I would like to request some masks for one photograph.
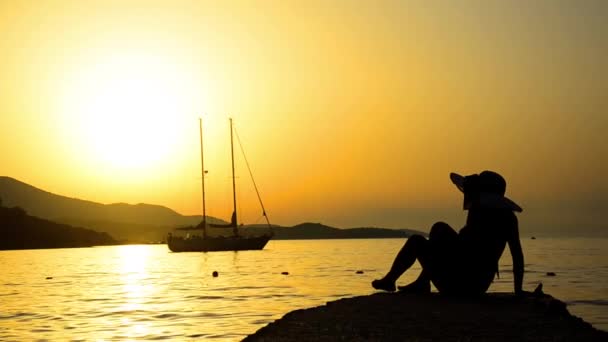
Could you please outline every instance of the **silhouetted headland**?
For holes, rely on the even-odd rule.
[[[273,226],[274,235],[273,239],[278,240],[307,239],[347,239],[386,238],[405,238],[415,234],[420,234],[425,235],[427,234],[415,230],[407,229],[392,229],[373,227],[349,228],[344,229],[332,227],[318,223],[303,223],[291,227]],[[246,226],[243,230],[253,232],[262,231],[265,227],[257,226]]]
[[[93,230],[106,232],[118,240],[125,242],[139,242],[162,241],[168,232],[176,227],[199,224],[202,216],[184,216],[166,207],[157,205],[143,204],[132,205],[123,203],[105,204],[58,195],[43,190],[9,177],[0,177],[0,197],[3,201],[5,206],[18,206],[25,209],[31,215],[56,222],[76,226],[86,227]],[[226,223],[212,217],[207,219],[212,223]]]
[[[44,219],[68,225],[83,227],[97,231],[106,232],[121,243],[145,243],[163,241],[168,233],[177,227],[197,225],[202,219],[201,215],[187,216],[181,215],[167,207],[142,203],[134,205],[122,203],[110,204],[103,204],[54,194],[43,190],[9,177],[0,177],[0,197],[3,201],[5,206],[17,206],[26,210],[29,214]],[[274,240],[299,239],[340,239],[363,238],[402,238],[417,234],[427,234],[408,229],[390,229],[371,227],[341,229],[328,226],[318,223],[303,223],[292,227],[273,226]],[[269,230],[266,225],[249,225],[242,227],[242,234],[257,235],[265,233]],[[207,215],[207,223],[225,224],[228,222]],[[218,229],[217,234],[221,233]]]
[[[280,319],[271,323],[244,339],[244,341],[553,341],[608,341],[608,333],[594,328],[589,324],[569,313],[564,303],[550,296],[521,298],[509,293],[493,293],[473,298],[443,296],[437,293],[425,294],[396,294],[379,293],[371,295],[337,300],[318,307],[290,312]]]
[[[10,208],[0,207],[0,250],[25,249],[56,248],[87,247],[99,245],[107,245],[118,244],[115,240],[106,233],[102,233],[86,229],[53,222],[28,215],[22,208],[16,207]]]

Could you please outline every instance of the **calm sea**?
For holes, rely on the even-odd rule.
[[[0,341],[42,340],[192,340],[206,338],[229,341],[238,340],[292,310],[314,306],[340,298],[373,293],[369,282],[386,271],[404,241],[397,239],[354,240],[271,241],[263,251],[198,253],[170,253],[165,245],[139,245],[70,249],[9,251],[0,251]],[[603,330],[608,330],[608,239],[539,239],[523,241],[526,264],[525,288],[531,290],[541,281],[546,292],[567,302],[570,311]],[[501,263],[501,277],[491,287],[490,291],[512,291],[512,281],[510,255],[507,249]],[[419,273],[418,267],[402,277],[400,283],[407,283]],[[547,276],[547,272],[554,272],[557,276]],[[214,270],[219,276],[211,277]]]

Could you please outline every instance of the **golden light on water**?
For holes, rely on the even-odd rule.
[[[126,246],[121,246],[119,250],[120,266],[119,272],[123,282],[124,304],[120,306],[119,311],[129,312],[143,309],[144,303],[147,299],[154,291],[153,285],[149,281],[145,281],[150,275],[147,270],[150,253],[150,247],[143,245],[130,245]],[[126,327],[125,331],[128,336],[133,337],[146,335],[149,329],[150,323],[142,322],[134,322],[128,317],[121,318],[121,324]]]
[[[149,250],[146,245],[127,245],[119,247],[119,257],[121,261],[121,266],[120,273],[124,275],[141,277],[146,274],[146,266],[148,260]]]

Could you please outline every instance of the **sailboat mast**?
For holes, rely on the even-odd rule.
[[[237,234],[238,236],[237,225],[238,227],[237,220],[237,215],[236,196],[235,173],[234,153],[233,140],[233,123],[232,118],[229,119],[230,123],[230,127],[231,149],[232,171],[233,194],[233,210],[232,223],[234,224],[234,228],[233,228],[235,237]]]
[[[202,179],[201,177],[202,195],[202,201],[203,217],[202,224],[203,232],[203,236],[206,237],[206,216],[205,193],[205,173],[204,162],[203,141],[202,118],[199,118],[199,131],[200,143],[201,165],[201,171]]]

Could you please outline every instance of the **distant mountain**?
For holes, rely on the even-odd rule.
[[[99,231],[105,231],[117,239],[133,242],[146,242],[163,240],[167,232],[176,227],[198,224],[201,220],[202,216],[184,216],[166,207],[157,205],[143,204],[132,205],[123,203],[105,204],[57,195],[37,188],[9,177],[0,177],[0,198],[5,207],[17,206],[23,208],[31,215],[57,222],[90,228]],[[224,221],[211,217],[207,220],[213,223],[225,223]]]
[[[370,227],[341,229],[328,226],[318,223],[303,223],[292,227],[273,226],[274,240],[281,240],[304,239],[337,239],[392,238],[405,238],[415,234],[426,236],[427,233],[409,229],[393,229]],[[255,226],[248,226],[244,227],[244,234],[258,234],[269,231],[266,226],[257,225]]]
[[[21,249],[58,248],[83,247],[87,247],[99,245],[109,245],[118,243],[106,233],[102,233],[86,229],[53,222],[28,215],[24,210],[18,207],[12,208],[0,207],[0,250]]]
[[[106,232],[118,240],[124,242],[146,242],[163,241],[167,233],[177,227],[197,225],[202,220],[202,216],[184,216],[166,207],[157,205],[143,204],[132,205],[123,203],[105,204],[57,195],[37,188],[9,177],[0,177],[0,198],[4,206],[17,206],[23,208],[31,215],[57,222],[74,226],[84,227],[102,232]],[[363,238],[402,238],[417,234],[427,235],[424,233],[407,229],[391,229],[366,227],[358,228],[340,229],[316,223],[303,223],[292,227],[273,226],[274,239],[280,240],[287,239],[340,239]],[[242,228],[243,234],[259,234],[268,232],[268,227],[260,225],[249,225]],[[207,230],[212,236],[232,233],[218,228]],[[227,223],[219,219],[208,217],[208,223]]]

